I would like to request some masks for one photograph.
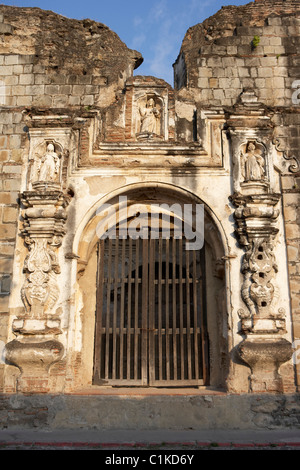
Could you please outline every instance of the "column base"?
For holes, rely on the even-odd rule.
[[[49,392],[49,370],[51,366],[62,358],[64,351],[63,345],[58,341],[54,339],[45,339],[38,342],[36,338],[34,339],[27,338],[20,340],[14,340],[6,345],[6,360],[20,369],[21,374],[17,382],[17,392],[26,393],[45,393]]]
[[[274,337],[270,338],[253,336],[254,337],[247,337],[238,347],[238,352],[240,357],[251,369],[251,373],[249,377],[250,387],[250,392],[255,393],[283,393],[283,382],[279,370],[281,365],[291,359],[293,353],[292,344],[284,338],[278,338]]]

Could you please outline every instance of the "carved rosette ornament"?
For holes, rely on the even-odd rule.
[[[47,151],[45,158],[41,159],[40,172],[42,179],[32,183],[33,190],[23,192],[20,197],[23,208],[22,215],[24,222],[22,234],[28,249],[28,253],[25,259],[23,270],[25,278],[21,292],[21,296],[24,306],[24,311],[13,320],[12,329],[17,338],[6,345],[6,359],[21,370],[21,375],[18,381],[18,391],[24,392],[39,393],[49,391],[49,368],[63,357],[64,349],[57,336],[61,334],[59,311],[56,307],[60,292],[59,287],[59,280],[60,268],[58,258],[58,250],[65,234],[66,210],[69,199],[60,189],[59,177],[55,176],[59,169],[58,158],[53,149],[52,144],[48,144]],[[52,185],[56,178],[55,186]]]

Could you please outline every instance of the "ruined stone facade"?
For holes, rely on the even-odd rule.
[[[101,394],[101,384],[95,380],[97,367],[95,333],[99,319],[97,315],[100,266],[104,265],[99,238],[116,223],[105,216],[104,205],[109,205],[118,216],[118,231],[128,218],[119,200],[124,197],[135,217],[152,204],[204,206],[205,263],[201,268],[205,298],[205,338],[201,338],[206,364],[200,391],[214,390],[227,394],[298,394],[300,374],[297,352],[300,342],[299,193],[300,149],[300,4],[295,0],[254,1],[242,7],[224,7],[214,16],[188,30],[174,66],[174,88],[159,78],[139,76],[133,73],[143,60],[140,54],[127,48],[108,27],[90,20],[72,20],[34,8],[0,7],[0,130],[0,161],[2,173],[0,193],[1,232],[0,295],[1,393],[6,397],[16,394]],[[194,362],[194,350],[184,360]],[[166,251],[161,259],[167,267]]]

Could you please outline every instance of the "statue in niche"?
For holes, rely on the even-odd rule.
[[[59,173],[60,165],[60,161],[59,157],[55,151],[55,146],[51,143],[48,144],[46,154],[39,160],[38,165],[37,171],[38,175],[38,181],[57,181]]]
[[[246,149],[246,153],[241,152],[242,166],[242,174],[245,181],[265,181],[265,161],[262,155],[260,150],[256,148],[255,142],[249,142]]]
[[[146,103],[145,107],[140,107],[139,110],[141,118],[140,133],[153,134],[160,135],[160,113],[156,106],[154,99],[150,98]]]

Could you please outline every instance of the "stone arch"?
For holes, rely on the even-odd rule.
[[[211,387],[225,387],[226,379],[229,372],[229,352],[231,340],[228,338],[229,324],[228,306],[231,301],[227,298],[228,286],[228,264],[226,260],[228,253],[228,248],[225,234],[222,226],[215,214],[200,198],[192,193],[174,185],[153,182],[149,183],[133,184],[122,187],[100,199],[87,213],[79,226],[74,238],[73,251],[78,256],[77,265],[76,306],[73,314],[81,320],[73,323],[82,325],[81,358],[82,374],[78,374],[82,379],[85,385],[90,385],[92,381],[93,351],[95,320],[97,261],[97,247],[99,239],[99,224],[103,219],[103,213],[101,209],[109,206],[114,208],[121,213],[120,198],[126,198],[128,206],[133,208],[151,203],[162,204],[204,204],[204,235],[206,247],[206,264],[207,313],[210,343]],[[115,219],[107,217],[106,223],[113,224]]]
[[[126,196],[128,198],[133,194],[133,200],[138,201],[146,200],[159,202],[172,203],[177,200],[184,204],[188,204],[192,202],[204,205],[207,225],[209,229],[208,233],[212,243],[215,245],[217,259],[229,255],[228,248],[227,238],[221,222],[215,213],[204,200],[193,193],[174,185],[154,182],[132,184],[121,187],[98,200],[87,212],[79,225],[74,237],[72,252],[77,254],[80,260],[84,265],[88,260],[89,256],[98,238],[96,231],[97,226],[101,220],[99,209],[107,204],[114,206],[119,203],[119,197]],[[149,197],[145,197],[145,192]]]

